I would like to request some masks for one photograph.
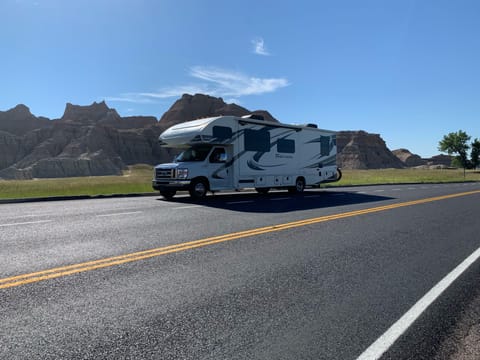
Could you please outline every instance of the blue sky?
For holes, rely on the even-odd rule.
[[[159,118],[183,93],[206,93],[254,110],[266,109],[284,123],[316,123],[323,128],[335,130],[362,130],[381,134],[390,149],[404,147],[424,157],[438,154],[437,145],[444,134],[461,129],[474,137],[480,137],[480,1],[408,0],[349,0],[286,1],[144,0],[0,0],[0,110],[7,110],[20,103],[28,105],[34,115],[55,118],[62,116],[66,102],[82,105],[104,100],[122,115],[152,115]]]

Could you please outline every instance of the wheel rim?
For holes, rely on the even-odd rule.
[[[200,197],[204,196],[206,192],[206,186],[202,182],[198,182],[200,183],[195,184],[194,189],[195,194]]]
[[[296,183],[296,191],[299,192],[303,192],[304,188],[304,184],[303,180],[299,179],[298,179]]]

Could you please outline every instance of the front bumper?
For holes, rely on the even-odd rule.
[[[154,179],[152,181],[152,188],[159,191],[168,190],[188,190],[190,185],[191,180],[182,180],[164,179],[160,180]]]

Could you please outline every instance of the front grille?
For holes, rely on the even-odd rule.
[[[168,178],[174,178],[174,169],[156,169],[156,177],[157,179]]]

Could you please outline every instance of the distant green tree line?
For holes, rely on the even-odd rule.
[[[458,165],[466,169],[476,169],[479,165],[480,145],[480,141],[476,138],[469,144],[471,137],[464,131],[460,130],[457,132],[452,132],[444,136],[442,140],[439,142],[438,151],[446,152],[450,155],[455,155],[453,161],[453,165]],[[468,159],[468,152],[471,148],[470,157]]]

